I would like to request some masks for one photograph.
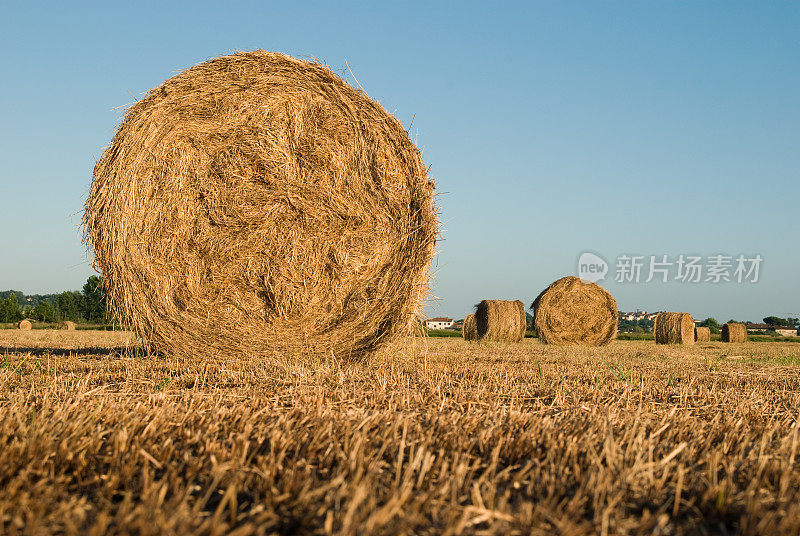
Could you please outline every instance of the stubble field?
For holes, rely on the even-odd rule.
[[[618,341],[603,349],[545,347],[530,338],[521,344],[475,344],[456,339],[413,339],[362,364],[301,359],[177,361],[139,351],[128,332],[0,331],[0,534],[46,534],[576,534],[797,534],[800,530],[800,472],[797,461],[800,396],[800,345],[783,343],[704,343],[694,347],[662,347],[647,341]]]

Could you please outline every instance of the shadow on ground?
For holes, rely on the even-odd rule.
[[[133,355],[136,349],[128,346],[108,347],[59,348],[57,347],[26,347],[0,346],[0,356],[8,354],[30,353],[36,356],[84,356],[97,355],[101,356],[118,355]]]

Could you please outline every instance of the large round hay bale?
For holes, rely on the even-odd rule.
[[[524,303],[519,300],[514,301],[506,300],[483,300],[476,307],[475,318],[477,339],[483,341],[518,342],[524,339],[526,319]]]
[[[695,326],[694,321],[690,314],[677,312],[662,312],[657,315],[654,324],[654,335],[656,344],[694,344],[695,340]]]
[[[17,328],[21,330],[30,330],[32,329],[32,325],[30,321],[26,319],[19,321]]]
[[[467,314],[463,321],[462,328],[462,337],[467,341],[474,341],[478,339],[477,332],[477,326],[475,316],[474,314]]]
[[[604,289],[595,283],[586,282],[577,277],[568,276],[554,282],[538,296],[531,306],[534,312],[534,326],[542,343],[557,345],[575,344],[593,346],[606,345],[616,337],[619,320],[616,300]]]
[[[298,60],[282,54],[257,51],[215,58],[170,78],[129,109],[112,141],[96,165],[84,217],[86,235],[102,277],[109,308],[152,345],[168,353],[235,356],[293,351],[358,358],[412,330],[428,288],[428,269],[434,253],[437,228],[434,188],[420,154],[400,122],[362,91],[355,90],[320,63]]]
[[[746,326],[744,324],[736,323],[727,323],[722,326],[721,333],[721,341],[729,343],[740,343],[747,342],[747,338],[748,338]]]
[[[695,327],[695,342],[708,342],[711,340],[710,335],[710,328],[706,327]]]
[[[76,325],[74,322],[70,321],[62,321],[59,328],[61,330],[73,331],[76,329]]]

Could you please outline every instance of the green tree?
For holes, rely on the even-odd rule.
[[[55,308],[49,301],[43,300],[36,305],[33,309],[33,317],[38,320],[45,322],[57,322],[57,316]]]
[[[774,316],[770,316],[763,318],[763,322],[768,325],[781,326],[790,326],[789,321],[783,318],[778,317]]]
[[[22,312],[19,305],[18,299],[16,294],[12,292],[8,297],[0,302],[0,322],[17,322],[22,319]]]
[[[105,322],[108,318],[105,299],[102,292],[102,285],[101,278],[95,275],[91,275],[87,280],[83,287],[81,304],[82,306],[81,314],[88,322]]]
[[[80,310],[82,298],[81,293],[76,291],[65,291],[55,297],[55,304],[56,314],[59,320],[64,320],[77,321],[81,319],[81,314]]]
[[[721,327],[717,320],[713,317],[709,317],[701,322],[699,326],[704,327],[708,327],[711,333],[720,333]]]

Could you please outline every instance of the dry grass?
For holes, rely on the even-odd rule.
[[[602,348],[544,346],[537,342],[469,344],[459,339],[415,339],[368,364],[288,359],[171,359],[116,349],[131,342],[123,333],[3,331],[0,342],[0,533],[275,534],[787,534],[800,532],[800,471],[798,467],[800,388],[800,346],[780,343],[702,344],[689,347],[618,341]]]
[[[399,121],[363,92],[353,88],[322,64],[258,50],[212,59],[171,77],[128,110],[117,132],[96,166],[84,216],[86,237],[103,280],[110,308],[156,348],[177,357],[228,355],[242,358],[286,351],[357,359],[412,331],[428,288],[428,271],[438,235],[433,187],[420,153]]]

